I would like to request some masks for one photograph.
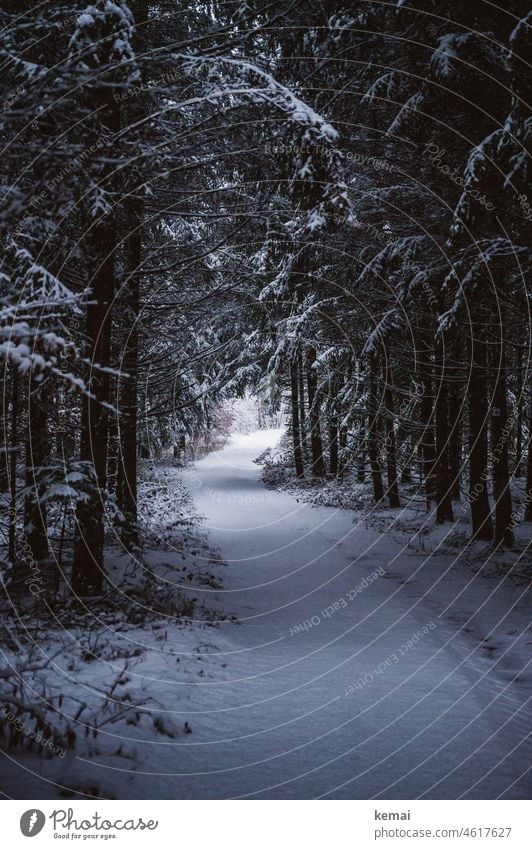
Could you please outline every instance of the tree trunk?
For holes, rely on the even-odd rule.
[[[304,478],[303,452],[302,453],[299,405],[299,383],[297,363],[297,359],[295,357],[290,365],[291,388],[291,404],[293,449],[295,470],[298,478]]]
[[[19,377],[17,368],[12,365],[11,411],[10,446],[9,469],[9,486],[10,496],[9,519],[8,546],[8,559],[14,566],[16,559],[16,533],[17,511],[17,479],[18,428],[19,406]]]
[[[132,201],[127,204],[127,209],[132,213],[126,217],[131,228],[126,243],[126,250],[129,273],[124,292],[126,303],[127,326],[120,380],[120,405],[121,415],[119,421],[119,460],[117,494],[118,504],[125,518],[125,523],[122,538],[126,545],[136,545],[138,541],[137,514],[137,423],[138,345],[138,322],[140,305],[139,286],[142,244],[141,225],[141,207],[138,202]]]
[[[316,351],[312,346],[307,353],[307,370],[308,412],[312,463],[312,474],[316,477],[324,477],[325,471],[323,456],[323,447],[321,433],[319,404],[317,394],[317,375],[314,366],[316,359]]]
[[[24,530],[26,540],[34,562],[38,564],[48,559],[49,551],[46,515],[46,508],[42,501],[44,493],[44,487],[41,478],[41,469],[47,464],[49,453],[47,418],[48,413],[45,392],[31,375],[29,383],[28,400],[28,416],[26,450],[26,475],[25,484],[26,488],[25,503]]]
[[[119,208],[102,211],[87,233],[87,252],[90,257],[92,275],[89,279],[92,295],[86,309],[86,335],[90,368],[87,380],[90,393],[83,398],[80,459],[93,466],[95,488],[90,502],[78,502],[76,516],[76,532],[72,578],[72,588],[75,594],[87,595],[100,593],[103,587],[104,505],[107,475],[109,415],[107,406],[110,401],[110,376],[107,370],[110,366],[111,356],[112,311],[115,288],[115,262],[117,243],[117,220]],[[110,137],[114,138],[120,129],[120,113],[110,87],[105,96],[98,94],[99,99],[93,106],[99,107],[102,123]],[[100,190],[105,190],[112,199],[117,188],[112,166],[108,165],[100,181]]]
[[[484,342],[475,335],[479,333],[478,323],[471,324],[471,337],[469,341],[470,367],[468,400],[469,404],[469,493],[473,539],[492,540],[493,528],[487,488],[488,469],[487,432],[486,422],[488,413],[487,400],[487,378]]]
[[[302,454],[303,465],[307,465],[308,459],[307,429],[306,414],[305,379],[303,359],[301,353],[297,353],[297,359],[298,398],[299,420],[300,442]]]
[[[460,489],[462,458],[462,433],[463,421],[464,387],[460,375],[459,368],[451,366],[448,371],[449,379],[448,399],[449,421],[448,456],[449,482],[452,500],[459,501],[461,494]]]
[[[395,508],[401,506],[399,494],[397,472],[396,447],[396,443],[394,427],[394,411],[393,394],[391,382],[391,368],[387,358],[383,370],[386,441],[387,475],[387,494],[390,507]]]
[[[448,402],[449,392],[447,380],[447,371],[445,359],[445,352],[443,340],[440,333],[437,340],[435,362],[439,378],[436,388],[435,415],[436,461],[436,485],[437,499],[436,522],[440,524],[454,520],[452,505],[449,466],[449,450],[448,446],[449,432]]]
[[[510,429],[508,425],[506,375],[505,340],[498,338],[494,355],[495,378],[491,414],[492,454],[493,478],[493,492],[495,504],[495,523],[494,540],[495,544],[509,546],[513,545],[512,516],[512,501],[510,489],[509,460],[508,442],[510,438]],[[503,332],[504,322],[501,318],[501,326],[496,332]]]
[[[119,469],[120,461],[119,455],[120,451],[119,442],[119,416],[110,416],[108,424],[107,472],[106,485],[108,492],[116,495],[118,504]],[[119,406],[119,395],[121,391],[121,378],[112,376],[110,382],[110,395],[111,403]],[[113,361],[119,360],[120,355],[119,351],[112,346],[111,355]]]
[[[142,188],[145,177],[136,164],[129,171],[128,180],[130,192],[125,201],[125,225],[127,229],[127,238],[125,244],[125,257],[126,279],[124,289],[128,323],[124,348],[122,367],[120,401],[121,416],[119,422],[119,460],[117,490],[118,504],[125,518],[122,539],[126,546],[138,544],[137,476],[138,440],[139,424],[138,420],[139,398],[138,376],[139,370],[138,358],[139,353],[138,325],[140,310],[140,289],[142,254],[143,202],[141,198]],[[150,16],[150,0],[131,0],[131,7],[136,25],[134,32],[134,48],[137,55],[145,55],[148,47],[146,36],[146,24]],[[146,95],[142,93],[124,105],[124,120],[126,126],[144,119],[147,113]],[[185,451],[185,441],[183,433],[183,458]]]
[[[9,426],[7,409],[9,401],[8,396],[8,391],[9,383],[7,378],[8,374],[8,370],[4,362],[2,378],[0,382],[2,399],[2,408],[0,424],[0,492],[4,492],[9,489]]]
[[[531,392],[529,404],[528,440],[527,459],[527,474],[525,498],[525,510],[524,517],[525,521],[532,521],[532,392]]]
[[[384,496],[384,491],[379,456],[378,433],[379,435],[379,420],[374,369],[374,364],[371,360],[369,368],[369,405],[368,416],[369,420],[368,427],[368,451],[372,478],[374,497],[375,504],[380,504]]]
[[[336,418],[331,418],[329,422],[329,472],[332,477],[337,477],[338,473],[338,424]]]
[[[421,429],[420,446],[422,477],[424,481],[427,509],[430,510],[437,497],[435,461],[435,453],[433,409],[433,394],[431,353],[428,344],[423,340],[420,347],[420,382],[422,386],[422,392],[420,406],[420,421]]]
[[[514,472],[515,477],[520,477],[522,472],[523,452],[523,424],[524,412],[523,397],[524,393],[523,376],[523,346],[518,341],[517,350],[516,379],[516,399],[517,409],[516,428],[515,449]]]
[[[365,480],[366,460],[366,418],[363,416],[361,420],[359,435],[359,437],[357,467],[357,481],[363,484]]]
[[[109,374],[98,370],[97,365],[109,367],[111,346],[111,306],[114,294],[114,254],[116,243],[116,231],[114,220],[108,219],[94,227],[94,251],[96,270],[91,284],[95,300],[87,306],[86,319],[86,336],[89,341],[89,357],[91,364],[89,387],[92,397],[85,396],[83,400],[80,460],[92,463],[97,489],[89,502],[79,502],[77,512],[77,529],[72,580],[73,592],[81,595],[100,593],[103,587],[104,507],[104,493],[106,489],[109,413],[105,405],[110,402],[110,383]],[[97,256],[103,257],[99,263]]]
[[[338,477],[342,479],[346,470],[346,463],[344,450],[347,446],[347,438],[348,432],[346,427],[341,425],[338,432],[338,455],[339,453],[338,462]]]

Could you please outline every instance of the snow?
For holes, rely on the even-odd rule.
[[[450,33],[438,39],[438,45],[431,59],[431,64],[436,77],[442,79],[446,79],[452,76],[454,66],[459,58],[459,53],[457,49],[457,45],[461,45],[468,41],[469,34],[464,34]]]
[[[313,209],[309,215],[307,221],[307,226],[308,230],[312,233],[315,231],[320,230],[326,225],[327,221],[326,217],[319,209]]]
[[[391,124],[388,129],[388,135],[400,135],[404,130],[409,121],[413,118],[414,114],[421,109],[424,101],[424,96],[422,92],[417,92],[404,103]]]
[[[369,334],[362,351],[363,355],[369,355],[377,351],[379,347],[392,335],[401,331],[404,326],[402,313],[397,308],[392,308],[385,313],[376,326]]]
[[[396,72],[388,72],[376,79],[371,85],[362,98],[362,103],[367,106],[372,106],[377,98],[385,98],[391,100],[396,97],[398,86]]]
[[[95,24],[95,20],[93,16],[87,12],[83,12],[85,13],[80,14],[76,21],[77,26],[80,28],[93,26]]]
[[[307,103],[298,98],[289,88],[278,81],[268,72],[258,65],[246,60],[226,56],[212,57],[185,54],[178,57],[193,66],[197,66],[210,64],[214,66],[220,65],[231,66],[235,69],[260,80],[266,88],[260,89],[250,88],[248,93],[260,99],[264,98],[275,103],[288,114],[292,122],[302,125],[307,130],[301,142],[306,143],[322,139],[334,143],[339,137],[338,131]],[[216,90],[217,97],[220,92]]]
[[[108,632],[105,657],[91,662],[86,684],[77,684],[78,691],[120,670],[126,647],[139,653],[127,671],[126,692],[149,695],[152,716],[142,715],[138,723],[117,722],[100,730],[96,747],[69,752],[63,760],[54,757],[38,768],[46,780],[41,780],[28,753],[15,758],[28,772],[11,770],[8,794],[20,798],[56,798],[51,781],[118,798],[496,798],[526,798],[529,674],[525,671],[527,651],[525,588],[508,570],[498,576],[474,575],[463,561],[412,548],[347,511],[301,503],[290,494],[265,489],[256,457],[279,441],[282,430],[266,430],[234,436],[227,446],[180,472],[203,519],[209,542],[220,550],[216,584],[182,587],[227,618],[213,626],[199,620],[184,628],[169,621],[142,629],[125,623]],[[152,569],[182,555],[177,551],[151,554]],[[75,672],[63,674],[81,681],[79,662]]]
[[[516,50],[517,44],[521,38],[526,38],[527,29],[530,27],[532,20],[532,11],[529,11],[526,16],[520,19],[511,34],[509,40],[509,42],[513,50]]]

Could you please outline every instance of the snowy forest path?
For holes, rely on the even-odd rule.
[[[261,431],[233,438],[227,447],[200,460],[187,481],[212,543],[219,549],[224,562],[222,590],[215,593],[223,611],[238,616],[238,622],[222,622],[217,642],[221,675],[194,690],[190,698],[195,736],[186,747],[186,769],[177,792],[185,797],[326,798],[429,798],[486,797],[497,787],[512,785],[509,796],[526,795],[523,766],[526,762],[526,681],[512,682],[511,663],[504,663],[521,644],[518,636],[510,639],[503,615],[520,601],[519,592],[501,583],[496,590],[486,582],[471,592],[471,575],[447,562],[401,546],[388,535],[367,527],[350,512],[301,503],[289,494],[264,488],[260,466],[253,461],[280,438],[280,431]],[[481,631],[490,635],[487,647],[481,646],[470,637]]]

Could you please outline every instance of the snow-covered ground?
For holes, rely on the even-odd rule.
[[[129,674],[128,690],[149,695],[151,713],[133,724],[117,723],[102,730],[92,750],[75,749],[63,759],[53,758],[36,767],[28,752],[13,756],[6,793],[16,798],[42,798],[66,792],[52,786],[85,788],[84,793],[119,798],[497,798],[526,798],[530,792],[529,702],[531,677],[527,669],[531,638],[527,627],[526,586],[509,571],[498,576],[475,572],[453,557],[420,552],[358,520],[348,511],[300,503],[291,494],[265,489],[255,457],[278,440],[282,432],[269,430],[236,437],[223,449],[181,472],[213,545],[226,563],[216,565],[218,584],[186,587],[206,606],[228,616],[214,627],[200,621],[184,628],[165,621],[147,629],[126,626],[109,634],[109,643],[140,649]],[[97,660],[75,674],[90,687],[89,673],[98,675]],[[107,659],[102,667],[116,675],[116,661]]]

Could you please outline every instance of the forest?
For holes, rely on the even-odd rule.
[[[117,755],[103,728],[144,728],[168,741],[194,740],[195,718],[171,721],[135,689],[142,632],[186,655],[206,657],[206,675],[218,681],[210,630],[229,641],[230,623],[242,617],[234,596],[217,609],[215,591],[235,589],[222,563],[252,558],[262,536],[243,536],[238,554],[216,537],[217,509],[238,526],[244,495],[220,495],[212,515],[205,503],[217,478],[199,479],[214,453],[239,467],[237,445],[249,445],[255,516],[281,502],[308,511],[308,530],[330,515],[332,545],[348,538],[352,557],[384,537],[383,558],[396,543],[435,564],[426,593],[450,557],[459,595],[485,571],[504,588],[497,616],[524,641],[523,608],[532,563],[531,194],[528,186],[532,96],[530,6],[524,0],[455,2],[448,0],[232,0],[189,3],[179,0],[2,0],[0,7],[0,141],[0,344],[2,411],[0,430],[0,571],[3,591],[0,747],[8,752],[0,792],[44,799],[53,793],[110,798],[130,791],[59,772],[84,741],[91,762]],[[337,608],[334,589],[309,612],[292,614],[285,631],[307,621],[303,639],[323,639],[324,626],[349,628],[386,580],[371,557],[350,582],[362,588]],[[45,737],[68,756],[51,757],[50,778],[24,791],[24,770],[47,755]],[[312,798],[337,785],[322,767],[323,786],[298,784],[288,765],[284,774],[296,798]],[[239,795],[250,777],[224,790],[181,779],[175,794]],[[525,793],[523,782],[495,771],[483,794]],[[439,634],[424,616],[405,663]],[[253,775],[253,793],[285,793]],[[509,723],[506,747],[521,746],[520,728]],[[184,588],[160,570],[181,563]],[[307,550],[291,555],[295,570],[313,562]],[[108,649],[118,631],[130,634],[128,648]],[[492,596],[481,588],[472,601],[471,616]],[[371,663],[394,666],[390,644]],[[341,691],[360,679],[360,669],[343,674]],[[490,638],[490,628],[478,626],[478,646]],[[266,733],[260,719],[250,717],[252,733]],[[41,743],[27,739],[29,726],[41,733]],[[265,622],[254,646],[270,636]],[[223,691],[212,703],[227,708]],[[382,774],[372,792],[385,792]],[[407,782],[405,796],[422,791]],[[370,697],[381,680],[359,696]]]

